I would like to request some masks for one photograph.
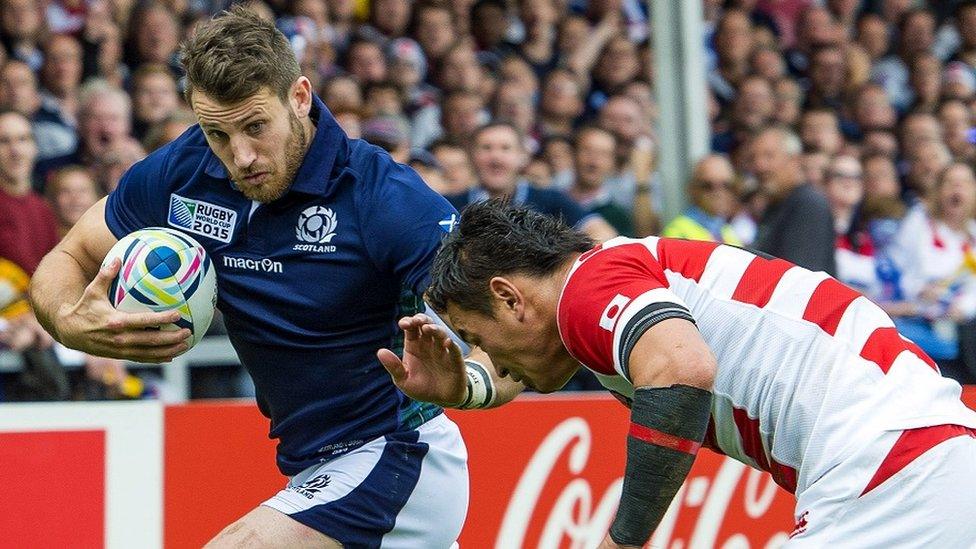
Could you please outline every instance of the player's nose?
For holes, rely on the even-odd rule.
[[[239,138],[238,139],[232,138],[231,141],[231,151],[233,156],[233,160],[236,167],[244,169],[249,167],[255,160],[257,155],[254,149],[245,139]]]

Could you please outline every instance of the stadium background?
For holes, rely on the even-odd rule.
[[[971,210],[961,225],[948,226],[940,208],[940,173],[952,162],[971,164],[976,156],[976,6],[967,1],[871,0],[714,0],[649,3],[632,0],[252,0],[249,7],[275,20],[299,54],[305,73],[350,136],[366,138],[414,167],[432,188],[447,195],[477,187],[479,170],[465,148],[470,131],[491,120],[510,121],[523,132],[530,160],[518,169],[529,183],[565,193],[587,211],[599,213],[626,235],[658,234],[676,219],[702,221],[702,238],[726,238],[721,222],[747,245],[762,225],[765,202],[746,158],[748,135],[771,124],[786,124],[800,134],[802,177],[827,198],[834,220],[837,276],[900,313],[901,324],[961,383],[976,382],[976,286],[969,243],[976,239],[976,220]],[[67,230],[83,208],[114,187],[127,167],[180,133],[195,120],[181,100],[176,48],[195,23],[227,5],[224,0],[3,0],[0,4],[0,106],[28,116],[38,147],[31,187],[51,208],[22,233],[3,221],[24,214],[0,192],[0,345],[0,429],[0,547],[111,546],[194,546],[279,487],[264,421],[246,398],[254,395],[217,324],[201,347],[164,368],[104,361],[54,348],[20,331],[25,309],[17,297],[47,243],[37,234]],[[596,511],[622,470],[624,410],[607,397],[569,392],[551,397],[526,396],[514,407],[485,413],[454,413],[471,446],[473,499],[463,546],[579,547],[609,519]],[[792,528],[790,497],[771,490],[769,479],[708,454],[700,457],[672,524],[654,543],[699,547],[776,546]],[[613,133],[617,148],[597,153],[584,145],[578,130],[593,124]],[[956,261],[945,273],[910,272],[912,257]],[[525,478],[546,483],[535,506],[528,487],[513,499],[516,486],[532,462],[541,468]],[[708,151],[729,156],[732,171],[692,169]],[[963,241],[963,253],[953,256],[943,249],[940,229]],[[158,465],[151,475],[132,468],[142,458]],[[33,400],[114,401],[78,403],[13,404]],[[580,376],[570,389],[594,388],[593,379]],[[243,396],[242,403],[202,401]],[[517,434],[504,425],[535,426]],[[552,457],[550,470],[532,457]],[[579,175],[597,170],[596,184]],[[963,186],[976,192],[970,171]],[[953,302],[970,304],[949,314]],[[910,274],[923,284],[901,283]]]

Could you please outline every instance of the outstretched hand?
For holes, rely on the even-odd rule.
[[[404,351],[402,360],[394,353],[388,349],[380,349],[377,353],[377,357],[390,374],[395,385],[408,396],[416,400],[430,402],[447,407],[456,407],[465,398],[467,385],[464,361],[460,350],[443,327],[435,323],[432,318],[424,314],[417,314],[410,317],[404,317],[399,322],[399,326],[404,332]]]
[[[108,290],[121,265],[121,261],[117,259],[101,269],[84,291],[78,302],[59,311],[55,324],[60,341],[67,346],[96,356],[125,359],[138,362],[156,363],[169,361],[189,348],[190,330],[185,328],[173,330],[164,328],[181,318],[177,310],[161,312],[127,313],[114,308],[108,298]]]

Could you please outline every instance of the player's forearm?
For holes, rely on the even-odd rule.
[[[45,256],[32,276],[29,291],[29,298],[38,321],[56,340],[63,343],[57,329],[57,317],[64,309],[78,302],[90,278],[82,268],[80,264],[59,245]]]
[[[619,545],[643,546],[663,518],[671,501],[689,472],[706,431],[710,414],[711,392],[683,384],[663,388],[640,387],[636,389],[632,407],[631,423],[627,444],[627,462],[620,505],[610,531],[611,538]]]

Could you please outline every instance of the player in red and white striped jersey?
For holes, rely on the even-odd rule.
[[[961,404],[959,384],[940,375],[936,366],[915,344],[899,335],[888,315],[867,299],[828,276],[738,248],[711,243],[657,238],[615,239],[585,252],[584,239],[569,229],[525,211],[490,202],[465,211],[458,230],[448,237],[435,263],[428,298],[433,307],[445,313],[456,333],[488,353],[503,384],[518,381],[543,391],[557,390],[582,363],[596,374],[603,385],[633,408],[622,502],[604,547],[641,546],[658,524],[701,444],[770,473],[779,485],[797,495],[797,527],[788,547],[970,547],[976,545],[976,532],[969,515],[976,502],[976,414]],[[446,344],[444,331],[418,317],[401,323],[416,335],[396,381],[411,396],[449,402],[462,400],[417,386],[426,374],[460,369],[421,347]]]

